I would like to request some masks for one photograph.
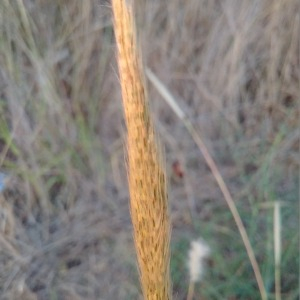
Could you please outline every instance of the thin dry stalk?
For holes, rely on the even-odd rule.
[[[273,228],[274,234],[274,247],[275,267],[275,299],[277,300],[281,300],[281,204],[279,201],[275,201],[277,202],[274,202],[274,230]]]
[[[192,300],[194,295],[195,286],[195,282],[194,281],[190,281],[188,289],[187,300]]]
[[[254,251],[252,247],[245,227],[243,223],[234,201],[224,180],[215,162],[210,154],[208,149],[193,125],[191,122],[181,109],[177,103],[175,99],[167,89],[151,71],[147,68],[146,73],[149,79],[161,95],[165,101],[169,104],[175,113],[180,119],[193,138],[202,153],[205,160],[217,182],[231,212],[237,226],[242,239],[250,261],[253,269],[260,292],[262,300],[267,300],[267,294],[262,277],[257,260],[256,259]]]
[[[169,248],[170,236],[170,224],[168,214],[168,206],[165,173],[148,108],[147,98],[144,75],[141,59],[136,40],[136,32],[131,5],[127,5],[125,0],[113,0],[112,4],[115,22],[114,26],[118,49],[118,59],[124,110],[128,133],[128,157],[130,201],[135,243],[143,292],[145,299],[171,299],[169,270],[170,252]]]

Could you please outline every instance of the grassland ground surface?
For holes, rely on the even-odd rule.
[[[125,124],[123,119],[111,9],[109,1],[75,0],[71,1],[25,0],[14,1],[2,0],[0,6],[0,171],[8,175],[5,189],[0,196],[0,299],[90,299],[142,299],[130,222],[126,164]],[[280,276],[281,300],[299,300],[299,233],[300,45],[300,1],[247,0],[205,1],[160,0],[156,1],[139,1],[136,11],[138,29],[144,63],[172,93],[205,142],[232,194],[249,236],[257,258],[269,299],[277,299],[274,238],[279,234],[274,228],[274,204],[280,201],[281,235]],[[171,268],[174,299],[186,299],[188,285],[187,255],[191,241],[201,237],[210,245],[211,251],[203,281],[195,286],[195,299],[261,299],[253,271],[233,218],[213,177],[193,139],[154,87],[148,82],[149,97],[153,119],[163,147],[166,161],[172,230],[171,245]]]

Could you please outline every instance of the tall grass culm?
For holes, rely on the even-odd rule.
[[[169,268],[170,260],[170,224],[168,210],[168,203],[164,164],[149,112],[144,72],[137,40],[136,30],[133,13],[133,5],[124,0],[113,0],[112,5],[114,17],[114,26],[118,52],[118,60],[124,110],[127,127],[128,165],[128,175],[130,198],[130,207],[134,233],[135,244],[140,273],[140,277],[144,298],[148,300],[171,299],[171,284]]]

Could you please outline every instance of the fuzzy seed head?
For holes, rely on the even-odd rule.
[[[192,282],[196,282],[201,280],[204,274],[204,259],[209,256],[210,252],[210,249],[208,245],[201,239],[194,241],[191,242],[191,247],[189,253],[188,267],[189,269],[190,275],[190,279]]]
[[[141,56],[136,39],[136,32],[132,6],[123,0],[113,0],[112,4],[114,15],[114,23],[116,40],[118,48],[118,61],[122,91],[123,104],[127,129],[128,176],[130,197],[130,208],[136,249],[144,298],[148,300],[171,300],[171,287],[169,267],[170,259],[170,251],[169,247],[170,237],[170,222],[168,212],[168,203],[165,170],[159,145],[152,122],[151,115],[149,110],[144,72]]]

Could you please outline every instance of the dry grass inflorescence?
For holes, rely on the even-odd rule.
[[[166,182],[165,165],[162,161],[160,151],[149,111],[142,59],[137,40],[135,22],[133,12],[133,7],[122,0],[113,0],[115,34],[118,47],[118,58],[124,110],[127,127],[129,187],[130,195],[130,208],[134,232],[135,243],[139,265],[142,286],[145,299],[171,299],[169,266],[170,262],[170,225]]]
[[[74,1],[22,0],[14,1],[2,0],[0,4],[0,170],[10,177],[0,196],[0,299],[141,299],[130,213],[124,150],[125,125],[123,120],[111,7],[110,2],[97,0]],[[268,299],[297,299],[299,295],[298,283],[299,243],[297,207],[299,188],[299,100],[300,68],[299,63],[300,5],[298,0],[282,1],[260,0],[195,1],[161,0],[157,1],[137,1],[136,17],[144,63],[169,90],[206,144],[231,193],[249,236],[262,276]],[[201,236],[211,247],[203,280],[193,286],[195,298],[210,299],[261,299],[246,252],[233,219],[209,169],[190,135],[152,84],[147,83],[153,121],[165,150],[172,230],[171,249],[171,274],[174,299],[186,299],[190,279],[187,267],[189,244]],[[145,156],[151,160],[161,153],[150,144]],[[165,183],[161,183],[161,193],[165,192]]]

